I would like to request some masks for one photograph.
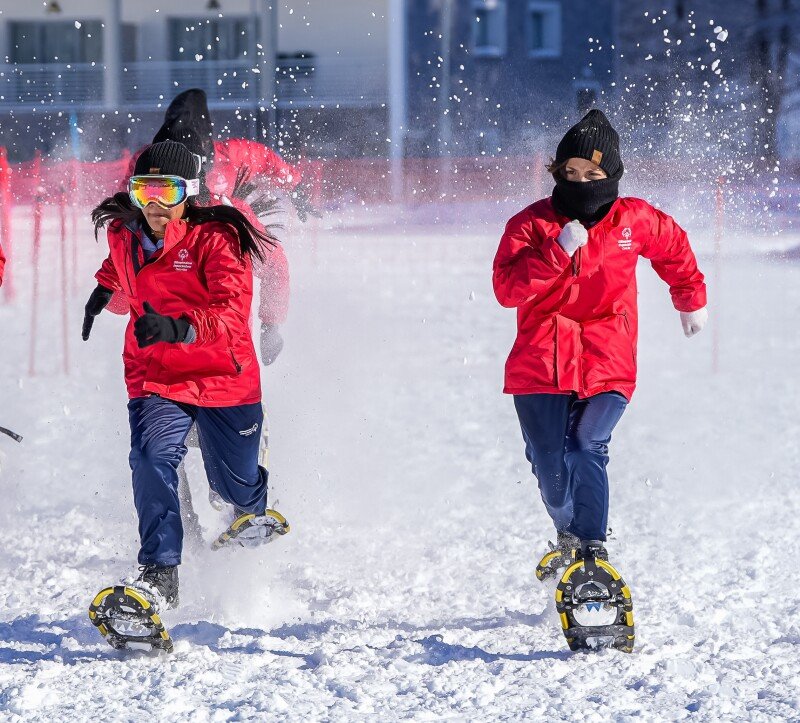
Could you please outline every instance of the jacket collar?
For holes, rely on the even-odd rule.
[[[188,223],[182,219],[176,219],[168,223],[166,228],[162,253],[166,253],[177,244],[184,239],[188,232]],[[139,238],[140,242],[143,231],[142,226],[139,222],[133,222],[125,225],[128,230]]]
[[[164,249],[163,253],[166,253],[186,237],[189,227],[188,223],[182,219],[176,219],[167,224],[164,240]]]

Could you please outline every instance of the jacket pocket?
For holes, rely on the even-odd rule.
[[[229,348],[231,359],[233,363],[235,370],[237,374],[241,374],[242,368],[238,361],[237,361],[236,357],[232,348]]]
[[[631,328],[629,321],[624,313],[615,313],[608,316],[583,322],[581,335],[584,378],[585,389],[589,390],[605,385],[616,383],[631,383],[635,381],[636,369]]]

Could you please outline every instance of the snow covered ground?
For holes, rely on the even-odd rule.
[[[273,498],[292,524],[291,534],[265,549],[252,551],[187,551],[181,571],[181,608],[164,616],[177,643],[173,655],[113,652],[89,623],[85,609],[100,586],[134,570],[137,539],[127,462],[128,436],[120,356],[123,321],[106,313],[96,322],[90,343],[79,340],[81,313],[102,248],[87,240],[79,261],[82,277],[69,306],[71,374],[63,375],[55,222],[49,219],[42,266],[44,298],[36,330],[37,374],[27,373],[31,327],[28,217],[17,213],[18,297],[0,305],[0,423],[25,435],[22,446],[0,436],[1,547],[0,561],[0,720],[391,720],[395,719],[666,720],[800,720],[800,599],[792,570],[799,536],[800,398],[797,376],[800,275],[798,263],[764,257],[744,234],[725,236],[727,254],[714,274],[709,238],[695,239],[710,283],[712,321],[702,335],[687,342],[665,287],[645,263],[641,268],[640,387],[612,443],[611,556],[633,589],[637,633],[635,653],[571,654],[558,627],[551,589],[540,585],[532,572],[551,532],[525,459],[511,399],[501,394],[503,363],[514,336],[514,313],[497,306],[490,287],[491,262],[504,218],[471,227],[330,229],[286,239],[294,286],[283,355],[263,374],[271,422]],[[221,517],[206,507],[196,452],[188,461],[207,541],[221,530]],[[718,370],[712,369],[712,338],[716,328],[720,351]]]

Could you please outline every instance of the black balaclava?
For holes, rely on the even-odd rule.
[[[566,180],[560,171],[553,174],[556,185],[552,195],[555,208],[560,214],[588,223],[595,223],[604,217],[619,194],[618,187],[624,168],[620,155],[618,134],[602,112],[595,109],[588,113],[565,134],[558,146],[554,163],[561,164],[571,158],[582,158],[596,163],[608,175],[606,179],[584,182]]]

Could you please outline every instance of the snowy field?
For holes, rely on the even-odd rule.
[[[714,273],[710,238],[695,238],[710,286],[711,323],[697,339],[685,340],[666,288],[644,262],[640,269],[640,387],[612,442],[610,555],[633,590],[637,637],[635,653],[571,654],[560,630],[550,589],[537,583],[533,568],[552,534],[526,461],[511,398],[502,395],[503,363],[515,335],[514,312],[498,307],[491,291],[491,263],[505,217],[468,228],[333,228],[286,239],[294,289],[284,352],[263,374],[272,430],[272,497],[293,525],[291,534],[261,551],[187,550],[181,570],[181,608],[164,616],[176,642],[173,655],[115,652],[101,639],[85,613],[96,590],[134,571],[137,542],[127,457],[128,433],[121,363],[123,320],[105,313],[96,321],[90,343],[79,340],[82,311],[102,249],[87,239],[80,261],[82,277],[69,306],[71,374],[63,375],[55,221],[49,217],[42,265],[44,302],[36,329],[37,375],[27,373],[31,327],[28,217],[17,214],[18,297],[0,305],[0,423],[25,435],[22,446],[0,436],[3,549],[0,559],[0,721],[450,720],[800,720],[800,598],[792,571],[800,532],[800,389],[797,382],[800,264],[767,257],[761,245],[741,234],[723,239],[727,254]],[[222,519],[207,506],[196,451],[188,461],[207,542],[222,530]],[[712,338],[716,327],[720,351],[718,370],[712,366]]]

